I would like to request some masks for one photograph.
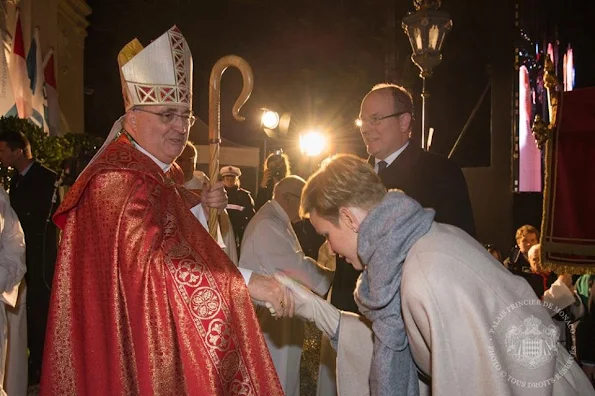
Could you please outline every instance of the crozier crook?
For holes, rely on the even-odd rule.
[[[234,55],[230,55],[221,58],[216,62],[211,71],[209,87],[209,150],[210,154],[209,171],[209,176],[212,184],[217,180],[219,169],[220,144],[221,140],[220,133],[220,98],[221,94],[220,87],[222,75],[228,67],[232,66],[238,68],[242,74],[243,82],[243,87],[241,92],[233,107],[232,112],[235,119],[242,122],[245,118],[239,114],[240,109],[250,97],[254,84],[252,70],[250,66],[243,58]],[[215,240],[217,238],[218,214],[216,209],[211,209],[209,213],[209,233]]]

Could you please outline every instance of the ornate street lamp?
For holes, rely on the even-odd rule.
[[[402,26],[410,41],[413,52],[411,57],[413,62],[419,67],[422,80],[422,148],[425,148],[425,108],[426,100],[429,94],[426,90],[426,78],[431,76],[434,68],[441,62],[442,58],[441,50],[446,34],[452,27],[452,20],[447,12],[439,10],[441,4],[441,0],[413,0],[416,12],[411,12],[402,19]]]

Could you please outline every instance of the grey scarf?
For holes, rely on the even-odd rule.
[[[365,268],[358,280],[355,293],[355,299],[361,313],[373,322],[374,346],[370,377],[371,395],[419,395],[417,371],[411,356],[401,311],[401,300],[400,289],[403,264],[410,248],[417,240],[428,232],[432,224],[435,213],[433,209],[423,209],[419,203],[398,190],[389,192],[378,206],[371,210],[360,226],[358,237],[358,254]]]

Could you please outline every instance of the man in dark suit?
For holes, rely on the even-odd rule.
[[[433,208],[436,212],[435,221],[455,225],[475,237],[474,220],[465,179],[461,170],[455,163],[444,157],[423,150],[410,141],[414,111],[411,94],[401,86],[390,84],[381,84],[374,87],[364,98],[361,105],[360,116],[357,122],[369,155],[369,160],[385,186],[389,189],[400,189],[416,200],[423,206]],[[350,265],[346,265],[343,260],[338,259],[332,293],[331,303],[340,309],[358,312],[353,297],[356,279],[360,274]]]
[[[25,277],[27,285],[27,314],[28,346],[30,351],[29,370],[30,384],[39,382],[50,294],[57,252],[57,233],[55,225],[51,221],[51,216],[57,207],[58,202],[53,202],[54,193],[57,201],[57,174],[32,158],[30,142],[22,132],[5,130],[0,135],[0,162],[5,166],[15,168],[9,191],[11,204],[21,223],[25,235],[27,272]]]

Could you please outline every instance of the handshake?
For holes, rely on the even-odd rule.
[[[264,304],[269,310],[272,316],[279,317],[293,317],[294,315],[306,320],[314,322],[317,327],[331,338],[335,335],[339,323],[340,315],[340,311],[329,303],[301,285],[281,273],[276,273],[274,277],[252,274],[248,287],[251,297],[259,302]]]

